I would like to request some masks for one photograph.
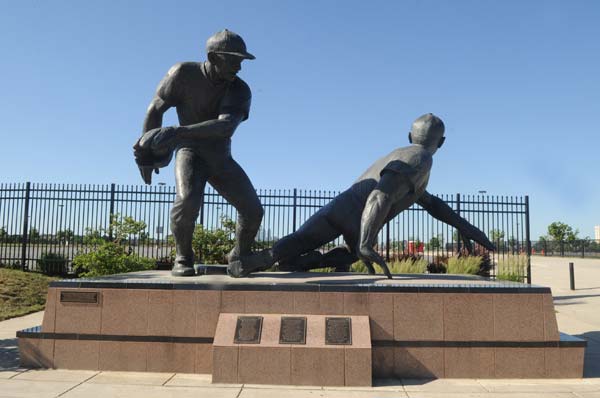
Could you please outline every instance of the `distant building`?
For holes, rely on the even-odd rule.
[[[600,241],[600,226],[595,226],[594,229],[595,235],[595,239],[596,241]]]

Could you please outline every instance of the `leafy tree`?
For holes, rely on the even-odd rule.
[[[110,227],[107,229],[89,230],[84,240],[89,250],[88,252],[80,253],[73,259],[74,270],[82,276],[96,276],[130,272],[154,268],[155,261],[130,252],[127,244],[128,240],[131,236],[140,234],[147,226],[144,222],[134,220],[132,217],[121,217],[117,214],[111,217]],[[106,239],[107,234],[112,234],[113,240]]]
[[[37,228],[33,227],[31,229],[30,227],[29,233],[28,235],[30,240],[37,240],[40,238],[40,234]]]
[[[8,234],[5,228],[4,227],[0,227],[0,241],[4,241],[8,238]]]
[[[443,238],[440,236],[435,236],[431,238],[428,245],[429,249],[437,249],[442,247],[443,243]]]
[[[59,243],[66,244],[73,242],[75,235],[73,231],[69,229],[65,229],[67,230],[62,230],[57,232],[56,237]]]
[[[490,239],[492,242],[496,242],[503,241],[505,237],[505,233],[502,231],[498,229],[492,229],[490,232]]]
[[[579,232],[578,230],[573,230],[573,228],[567,224],[558,221],[551,223],[548,227],[548,234],[553,240],[558,241],[563,241],[572,242],[576,240]]]

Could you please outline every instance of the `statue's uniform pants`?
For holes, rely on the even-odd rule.
[[[303,269],[317,268],[324,266],[338,266],[350,264],[357,260],[356,251],[360,230],[360,220],[363,206],[352,197],[350,192],[346,191],[338,196],[314,214],[295,232],[282,238],[273,245],[273,260],[281,263],[287,263],[293,268]],[[342,235],[346,245],[334,248],[321,256],[316,250],[340,236]]]
[[[211,184],[219,194],[236,209],[238,213],[236,227],[236,245],[231,255],[235,256],[250,254],[252,244],[260,226],[263,215],[263,209],[255,190],[249,178],[239,164],[229,156],[224,157],[217,162],[209,162],[190,148],[180,148],[177,153],[175,165],[176,185],[176,197],[170,214],[172,231],[175,239],[177,255],[176,262],[190,266],[194,264],[194,255],[192,247],[192,238],[196,220],[203,202],[203,193],[207,182]]]

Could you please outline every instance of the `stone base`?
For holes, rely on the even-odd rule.
[[[262,315],[262,331],[260,341],[254,344],[235,344],[236,321],[238,317],[246,314],[221,314],[217,328],[213,348],[213,383],[238,383],[328,386],[372,386],[371,363],[371,343],[368,316],[355,316],[347,317],[351,322],[351,339],[349,344],[327,344],[325,333],[326,316],[312,315],[285,315],[306,318],[305,343],[287,344],[280,342],[280,327],[282,315]]]
[[[207,275],[184,278],[171,277],[169,271],[147,271],[94,279],[78,279],[51,282],[42,328],[17,333],[23,366],[84,369],[213,373],[213,345],[243,356],[252,354],[252,348],[235,347],[232,341],[221,341],[217,327],[220,317],[233,314],[257,314],[264,317],[299,314],[319,320],[324,316],[348,316],[368,320],[360,329],[353,327],[353,333],[370,336],[372,377],[465,377],[469,378],[582,377],[585,341],[559,335],[550,288],[516,283],[491,281],[483,278],[451,275],[396,275],[392,281],[378,276],[350,274],[318,274],[259,273],[248,278],[234,279],[224,275]],[[292,366],[304,357],[312,358],[311,348],[325,352],[323,361],[341,362],[339,352],[344,351],[344,369],[347,369],[346,354],[352,350],[310,345],[302,349],[293,346],[283,349],[277,344],[259,349],[282,356],[276,363],[290,364],[289,380],[295,384],[314,383],[310,366],[292,378]],[[323,385],[346,385],[348,377],[330,376],[317,382]],[[236,371],[235,375],[215,374],[216,380],[247,380],[247,375]],[[368,357],[364,349],[359,358]]]

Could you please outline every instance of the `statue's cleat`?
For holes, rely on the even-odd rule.
[[[231,261],[229,263],[227,271],[229,275],[235,278],[245,277],[254,272],[264,271],[270,268],[273,264],[272,253],[267,249],[260,252],[249,255],[243,255],[238,258]]]
[[[171,272],[171,276],[182,277],[193,276],[195,275],[195,271],[193,267],[194,266],[188,266],[183,264],[177,263],[173,268]]]

